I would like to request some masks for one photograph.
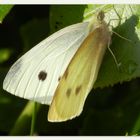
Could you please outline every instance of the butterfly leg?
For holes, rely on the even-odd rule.
[[[108,49],[111,54],[112,55],[116,65],[118,69],[118,71],[121,65],[121,63],[119,63],[114,54],[110,47],[110,41],[108,44]]]

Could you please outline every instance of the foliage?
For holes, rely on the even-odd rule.
[[[2,22],[5,17],[10,11],[12,9],[13,5],[0,5],[0,23],[2,23]]]

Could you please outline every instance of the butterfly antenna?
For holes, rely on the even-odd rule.
[[[122,36],[116,32],[112,31],[114,34],[123,39],[127,41],[131,42],[133,41]]]

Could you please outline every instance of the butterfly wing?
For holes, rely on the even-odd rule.
[[[16,61],[10,69],[5,79],[3,84],[3,88],[7,91],[17,96],[36,101],[45,104],[50,104],[52,100],[53,95],[59,82],[60,77],[62,76],[70,61],[82,42],[84,40],[88,33],[87,27],[89,23],[78,23],[80,24],[75,24],[65,28],[55,33],[37,45],[29,51]]]
[[[100,65],[104,54],[108,44],[110,41],[110,33],[107,26],[103,24],[100,25],[100,26],[95,29],[94,30],[94,31],[90,33],[81,45],[72,59],[63,76],[56,90],[56,92],[51,104],[48,115],[48,120],[53,122],[57,121],[57,122],[61,121],[65,121],[69,119],[71,119],[79,115],[82,111],[86,98],[88,94],[92,88],[94,83],[96,80]]]

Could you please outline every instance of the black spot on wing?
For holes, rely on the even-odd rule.
[[[46,78],[47,77],[47,73],[45,71],[41,71],[38,76],[39,80],[44,81]]]
[[[69,97],[71,93],[71,89],[69,89],[71,88],[67,89],[66,94],[68,98],[69,98]]]
[[[80,86],[76,87],[75,93],[77,96],[80,92],[82,88],[81,84]]]

